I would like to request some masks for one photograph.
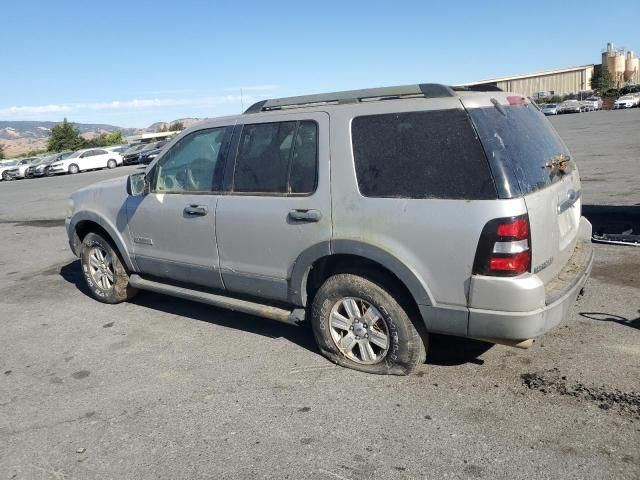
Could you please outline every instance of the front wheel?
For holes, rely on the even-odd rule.
[[[80,258],[85,281],[93,297],[104,303],[116,304],[131,299],[138,291],[129,285],[129,277],[123,264],[111,244],[100,235],[95,233],[88,233],[83,240],[80,253]]]
[[[322,353],[330,360],[340,365],[368,373],[406,375],[425,361],[426,353],[425,342],[412,322],[407,312],[400,302],[400,295],[393,295],[379,283],[359,275],[349,274],[339,274],[331,277],[325,282],[315,296],[312,307],[311,320],[315,338]]]
[[[71,174],[75,174],[79,172],[79,167],[75,164],[71,164],[68,168],[68,173]]]
[[[13,179],[10,174],[6,171],[2,173],[2,179],[5,181],[9,181]]]

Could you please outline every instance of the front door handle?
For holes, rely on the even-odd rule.
[[[299,221],[312,222],[319,222],[322,217],[321,211],[313,209],[308,210],[304,209],[295,209],[290,211],[288,215],[291,220]]]
[[[194,205],[188,205],[183,211],[183,212],[187,217],[203,216],[207,215],[207,208],[206,206]]]

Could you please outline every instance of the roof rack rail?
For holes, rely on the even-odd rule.
[[[481,85],[459,86],[452,86],[451,88],[455,91],[461,91],[484,92],[502,92],[502,89],[495,85],[488,85]]]
[[[370,101],[417,97],[424,98],[453,97],[455,93],[451,87],[440,84],[426,84],[419,84],[376,88],[309,95],[263,100],[252,105],[244,112],[245,114],[284,109],[323,104],[344,104]]]

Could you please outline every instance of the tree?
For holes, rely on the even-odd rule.
[[[84,147],[88,148],[93,147],[103,147],[111,145],[115,145],[123,143],[122,134],[121,130],[117,130],[110,133],[103,133],[89,140],[84,140]]]
[[[170,132],[176,131],[180,131],[184,129],[184,125],[183,122],[179,121],[176,121],[170,125],[167,131],[172,131]]]
[[[607,90],[614,86],[613,81],[611,77],[607,67],[603,65],[600,70],[595,72],[591,80],[591,88],[598,91],[602,93]]]
[[[5,158],[5,153],[4,149],[6,147],[2,144],[0,144],[0,160]]]
[[[65,118],[61,124],[57,124],[51,129],[51,133],[48,142],[48,150],[54,152],[58,152],[66,150],[77,150],[83,147],[86,141],[81,137],[78,129],[70,122]]]

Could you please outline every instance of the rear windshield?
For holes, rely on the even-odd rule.
[[[472,199],[495,199],[497,195],[487,160],[480,143],[465,111],[461,110],[437,110],[361,116],[352,120],[352,133],[353,151],[358,184],[361,194],[367,197]]]
[[[528,105],[498,106],[494,107],[476,108],[467,110],[476,128],[487,155],[495,178],[499,196],[504,199],[527,194],[546,187],[557,181],[572,168],[573,162],[563,163],[569,159],[567,148],[544,115],[535,108]]]

